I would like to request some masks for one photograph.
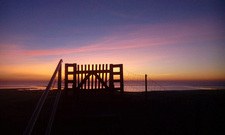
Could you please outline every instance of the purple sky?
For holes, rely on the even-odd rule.
[[[201,80],[216,80],[220,79],[225,80],[225,33],[224,29],[225,19],[225,2],[221,0],[173,0],[169,1],[163,0],[122,0],[118,1],[102,0],[59,1],[59,0],[46,1],[1,0],[0,5],[0,80],[48,79],[51,75],[60,57],[66,62],[82,64],[89,63],[103,64],[116,63],[123,63],[125,70],[139,74],[149,74],[153,79],[170,80],[188,79]]]

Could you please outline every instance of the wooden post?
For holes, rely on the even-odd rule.
[[[112,91],[114,88],[113,84],[114,86],[113,81],[113,64],[110,64],[110,71],[109,78],[110,76],[109,81],[109,87]]]
[[[107,86],[107,76],[108,72],[106,72],[105,78],[105,82]],[[108,64],[106,64],[106,70],[108,70]]]
[[[64,86],[65,94],[68,95],[68,64],[65,64],[65,85]]]
[[[121,64],[120,69],[120,86],[122,94],[124,91],[124,87],[123,80],[124,82],[123,77],[123,64]]]
[[[76,78],[77,71],[76,73],[77,68],[76,70],[77,64],[75,62],[73,65],[73,86],[72,87],[73,93],[75,96],[76,86],[77,82],[76,84],[77,81]]]
[[[145,91],[147,95],[147,74],[145,74]]]
[[[77,83],[76,76],[77,72],[76,71],[77,64],[75,62],[73,65],[73,92],[76,88],[76,81]]]
[[[145,93],[146,105],[147,103],[148,98],[147,91],[147,74],[145,74]]]

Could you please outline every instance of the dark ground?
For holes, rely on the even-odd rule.
[[[128,93],[111,95],[103,93],[84,93],[74,97],[75,96],[70,95],[66,97],[63,91],[60,99],[51,133],[54,134],[73,134],[80,135],[84,134],[101,135],[128,135],[133,134],[144,135],[149,134],[154,135],[158,134],[189,135],[204,135],[208,134],[215,135],[225,135],[225,90],[209,91],[205,91],[177,91],[155,92],[148,92],[148,99],[145,98],[145,93]],[[1,134],[23,134],[25,129],[38,101],[41,96],[43,91],[29,91],[7,90],[0,90],[0,125]],[[43,110],[40,114],[37,124],[34,128],[33,134],[44,134],[45,125],[47,125],[47,118],[44,118],[52,111],[48,106],[53,104],[56,91],[51,91],[47,100],[47,104],[43,106]]]

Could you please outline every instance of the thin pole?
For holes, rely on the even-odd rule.
[[[147,95],[147,74],[145,74],[145,91]]]
[[[147,104],[148,97],[147,92],[147,74],[145,74],[145,94],[146,106]]]

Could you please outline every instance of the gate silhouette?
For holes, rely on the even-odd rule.
[[[124,92],[123,72],[123,64],[109,64],[111,65],[105,64],[91,64],[93,65],[87,64],[83,65],[79,65],[75,63],[71,64],[66,63],[65,66],[65,84],[64,89],[66,93],[71,90],[75,92],[79,91],[96,90],[116,91]]]

